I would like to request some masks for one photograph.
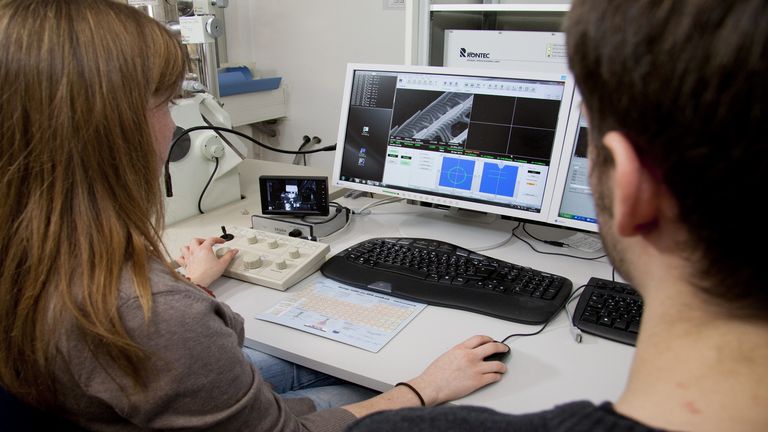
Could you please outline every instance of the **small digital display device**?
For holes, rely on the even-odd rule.
[[[328,191],[328,177],[292,176],[260,176],[259,181],[260,187],[262,215],[319,215],[324,216],[329,214]]]

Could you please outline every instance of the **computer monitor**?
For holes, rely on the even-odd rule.
[[[332,181],[337,186],[482,212],[536,221],[547,221],[573,93],[573,82],[570,74],[432,67],[350,64],[348,68],[343,97],[337,149]]]
[[[588,180],[589,162],[587,158],[588,134],[588,127],[587,120],[581,109],[581,98],[576,90],[572,103],[562,156],[555,184],[555,189],[548,222],[561,226],[594,232],[598,231],[597,220],[592,192]]]

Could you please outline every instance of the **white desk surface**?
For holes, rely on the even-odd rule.
[[[217,297],[245,318],[246,345],[262,351],[380,391],[387,390],[396,383],[415,377],[434,359],[448,349],[475,334],[484,334],[500,340],[510,334],[534,332],[540,327],[519,324],[467,312],[430,305],[378,353],[373,353],[297,330],[253,318],[279,301],[286,293],[224,277],[211,286]],[[455,402],[459,404],[479,405],[510,413],[525,413],[549,408],[557,404],[576,400],[615,401],[623,389],[629,370],[634,348],[585,334],[582,344],[577,344],[570,335],[568,321],[563,312],[540,335],[508,340],[512,353],[507,361],[508,371],[502,380]],[[249,160],[247,168],[240,171],[246,199],[180,222],[166,228],[164,239],[171,254],[176,256],[180,247],[192,238],[219,235],[221,225],[250,226],[250,214],[260,213],[260,202],[253,181],[260,174],[326,175],[324,171],[313,168]],[[577,288],[592,276],[611,278],[611,268],[605,259],[590,261],[538,254],[516,238],[502,246],[482,254],[568,277]],[[328,239],[332,254],[367,238],[382,236],[402,236],[397,227],[402,221],[420,212],[443,212],[435,209],[408,205],[401,202],[374,207],[370,215],[356,215],[346,230]],[[532,234],[551,239],[566,237],[568,231],[529,225]],[[354,200],[337,200],[354,209],[373,201],[370,197]],[[559,248],[533,242],[539,250],[562,252]],[[575,307],[575,299],[568,310]]]

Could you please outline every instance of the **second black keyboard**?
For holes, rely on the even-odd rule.
[[[507,262],[473,252],[449,243],[430,239],[408,238],[374,238],[357,244],[342,251],[332,257],[322,266],[321,271],[326,277],[355,287],[382,292],[390,295],[428,304],[465,310],[525,324],[540,324],[546,322],[562,308],[572,289],[572,282],[564,277]]]
[[[588,282],[578,301],[573,317],[573,324],[583,331],[608,339],[634,346],[636,341],[643,309],[643,301],[640,295],[629,284],[593,277]]]

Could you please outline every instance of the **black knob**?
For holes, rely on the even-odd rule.
[[[303,234],[301,230],[296,228],[292,230],[288,233],[289,238],[290,237],[299,237]]]
[[[225,226],[221,226],[221,229],[223,233],[220,237],[226,241],[230,241],[234,239],[234,235],[229,233],[227,233]]]

